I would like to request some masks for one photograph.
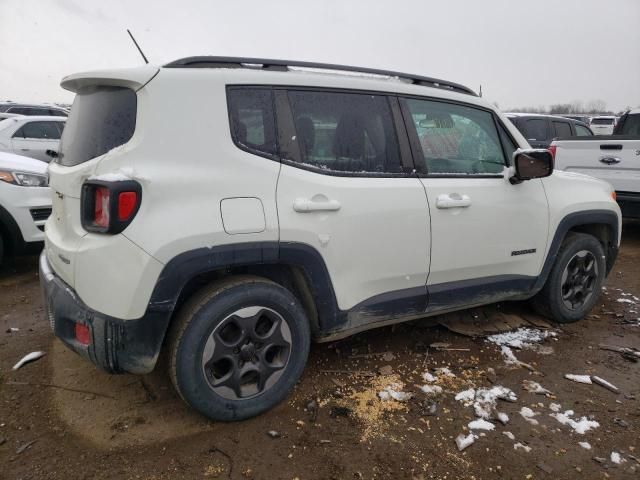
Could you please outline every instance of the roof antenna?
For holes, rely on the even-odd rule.
[[[132,40],[135,46],[138,50],[145,62],[145,64],[148,64],[149,62],[138,44],[133,35],[129,29],[127,29],[127,32]]]
[[[479,96],[480,97],[482,97],[482,86],[480,83]]]

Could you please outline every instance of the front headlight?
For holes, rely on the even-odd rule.
[[[48,180],[46,175],[37,174],[17,171],[4,170],[0,170],[0,180],[9,183],[20,186],[31,187],[48,187]]]

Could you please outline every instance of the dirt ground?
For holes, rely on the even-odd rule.
[[[106,375],[64,348],[51,334],[43,313],[35,257],[20,258],[0,268],[0,479],[167,479],[171,478],[292,479],[491,479],[640,478],[640,366],[616,352],[599,349],[599,344],[640,348],[640,301],[633,299],[640,297],[640,223],[625,223],[623,246],[598,307],[584,321],[552,330],[558,333],[532,348],[511,349],[529,368],[506,363],[499,347],[482,338],[471,338],[423,321],[370,331],[333,344],[314,345],[305,374],[288,401],[258,418],[235,424],[211,423],[189,409],[175,394],[161,368],[146,377]],[[459,434],[469,434],[468,423],[475,419],[474,408],[453,398],[463,390],[499,385],[509,388],[518,396],[515,402],[498,401],[498,409],[510,417],[506,425],[493,421],[494,431],[475,430],[476,442],[460,453],[454,440]],[[600,425],[581,435],[552,416],[555,402],[561,411],[574,410],[573,419],[595,420]],[[598,385],[579,384],[563,378],[565,373],[598,375],[620,388],[618,395]],[[525,305],[502,305],[467,315],[479,315],[532,315]],[[407,401],[381,401],[377,394],[392,384],[414,396]],[[25,353],[42,349],[47,356],[14,372],[10,369]],[[523,389],[523,380],[533,380],[552,392],[544,396]],[[443,388],[441,393],[426,394],[419,387],[426,384]],[[458,350],[444,351],[429,346],[441,341]],[[519,412],[527,406],[535,416],[527,420]],[[421,376],[427,371],[436,378],[430,384]],[[434,370],[446,366],[454,376]],[[591,450],[584,449],[578,442],[589,442]],[[613,462],[620,453],[620,465]]]

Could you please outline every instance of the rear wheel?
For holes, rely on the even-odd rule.
[[[244,277],[229,280],[206,287],[192,298],[182,309],[173,328],[170,346],[170,374],[175,387],[185,401],[206,416],[214,420],[228,421],[245,419],[259,414],[273,407],[285,398],[301,375],[308,355],[310,342],[310,328],[303,309],[295,297],[286,289],[265,279],[254,277]]]
[[[1,231],[0,233],[0,266],[1,266],[3,262],[4,252],[4,242],[3,237]]]
[[[593,307],[598,300],[605,277],[606,268],[604,250],[599,241],[591,235],[579,233],[571,233],[566,238],[563,243],[544,287],[531,301],[538,312],[560,323],[569,323],[582,319]]]

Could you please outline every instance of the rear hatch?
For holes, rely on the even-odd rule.
[[[52,190],[52,214],[47,222],[45,236],[47,258],[53,269],[73,289],[75,263],[80,241],[88,233],[82,228],[80,216],[80,199],[82,186],[86,179],[92,175],[100,161],[116,148],[128,143],[136,132],[137,102],[137,93],[158,71],[157,67],[146,66],[136,69],[78,74],[65,78],[61,84],[64,88],[77,93],[60,143],[58,158],[49,164],[49,183]]]

